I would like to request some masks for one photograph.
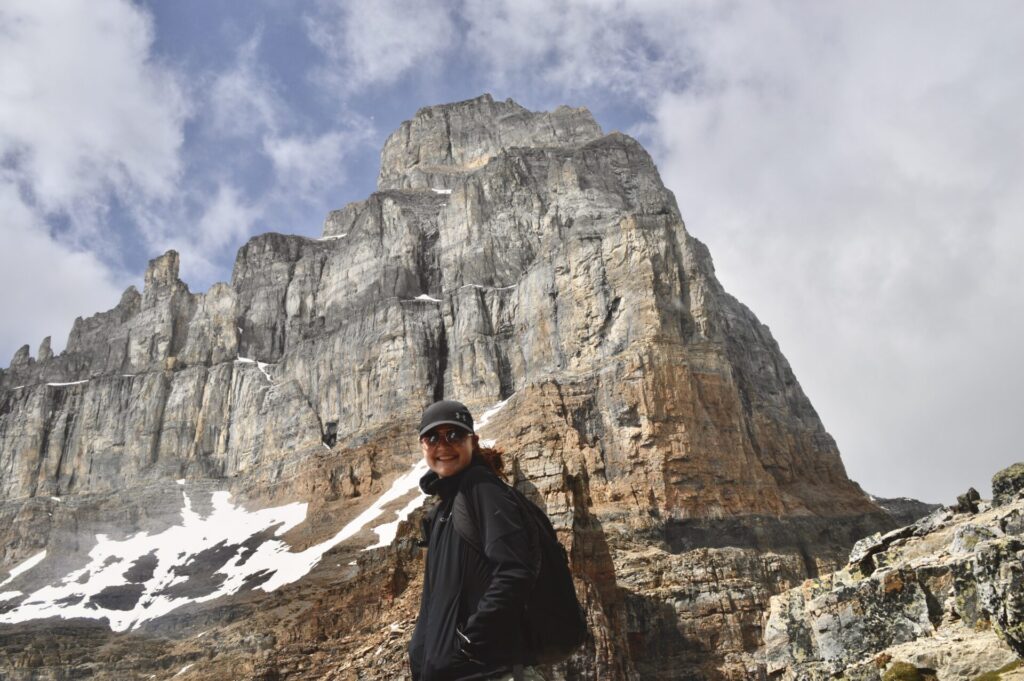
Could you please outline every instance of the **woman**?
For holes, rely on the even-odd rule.
[[[508,487],[499,478],[503,471],[500,452],[480,448],[470,411],[460,402],[449,400],[433,403],[423,412],[419,429],[421,451],[430,470],[420,481],[421,490],[440,499],[424,520],[424,544],[428,547],[420,612],[409,649],[413,681],[544,680],[530,665],[531,660],[522,637],[522,606],[534,583],[539,562],[524,521]],[[479,534],[474,543],[466,540],[456,530],[453,515],[468,513]]]

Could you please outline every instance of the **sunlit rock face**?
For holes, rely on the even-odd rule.
[[[974,512],[941,507],[915,523],[887,533],[874,534],[858,542],[842,570],[806,582],[771,599],[760,659],[764,660],[769,677],[782,681],[844,678],[862,681],[878,681],[896,674],[896,665],[906,665],[939,679],[995,678],[995,671],[1024,667],[1024,475],[1024,464],[1018,464],[997,474],[992,483],[1005,482],[991,504],[981,500]]]
[[[459,398],[487,420],[480,432],[507,452],[509,477],[547,510],[569,551],[594,637],[577,656],[549,673],[570,679],[742,678],[757,673],[763,614],[773,594],[840,566],[855,539],[894,524],[846,475],[837,450],[768,330],[718,283],[706,247],[687,233],[678,207],[642,145],[622,133],[605,134],[585,108],[534,112],[488,97],[422,109],[385,143],[377,193],[328,214],[320,240],[269,233],[254,238],[239,251],[230,282],[195,294],[178,278],[178,256],[172,251],[150,262],[142,294],[130,288],[115,309],[76,322],[63,354],[21,352],[0,376],[0,564],[9,571],[46,552],[46,556],[13,577],[0,596],[0,665],[26,676],[88,669],[97,678],[325,678],[402,678],[406,643],[414,621],[423,559],[415,542],[421,497],[412,484],[419,456],[413,429],[421,408],[438,398]],[[159,548],[183,529],[191,541],[176,554]],[[200,531],[238,517],[239,531]]]

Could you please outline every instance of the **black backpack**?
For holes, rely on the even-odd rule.
[[[505,485],[505,489],[515,501],[526,523],[532,544],[536,547],[541,565],[533,589],[524,606],[524,634],[526,647],[537,664],[555,664],[568,658],[586,640],[587,630],[585,613],[578,600],[569,567],[567,553],[559,542],[555,531],[544,511],[513,487]],[[455,504],[462,507],[452,513],[453,526],[461,538],[481,554],[478,525],[470,504],[459,503],[462,496],[457,494]]]

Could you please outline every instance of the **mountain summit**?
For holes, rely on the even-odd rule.
[[[328,214],[321,239],[267,233],[240,248],[230,282],[195,294],[178,278],[178,255],[172,251],[150,262],[142,294],[130,287],[116,308],[76,322],[64,353],[20,351],[0,377],[0,563],[10,576],[0,597],[0,668],[55,675],[88,669],[94,678],[284,678],[401,679],[423,569],[413,524],[424,499],[414,485],[421,469],[414,427],[421,409],[435,399],[456,398],[471,406],[484,437],[506,451],[514,483],[546,509],[567,548],[594,640],[557,672],[570,679],[742,678],[755,671],[769,597],[842,564],[856,539],[894,524],[847,476],[837,450],[766,326],[719,285],[706,247],[690,235],[649,154],[631,136],[603,132],[586,108],[536,112],[488,96],[422,109],[387,139],[375,194]]]

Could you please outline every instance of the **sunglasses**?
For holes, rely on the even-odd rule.
[[[451,430],[439,431],[433,430],[420,437],[421,442],[432,448],[437,446],[443,440],[449,444],[456,444],[462,441],[470,435],[468,432],[462,430],[455,429]]]

